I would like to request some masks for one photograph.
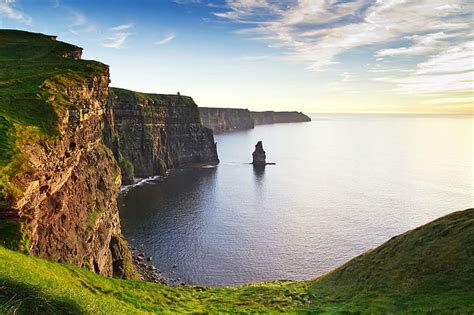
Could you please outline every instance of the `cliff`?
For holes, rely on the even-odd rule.
[[[307,122],[312,121],[309,117],[301,112],[294,111],[288,112],[263,111],[265,112],[252,112],[250,113],[255,125],[259,125],[279,123]]]
[[[219,162],[212,131],[201,124],[197,106],[191,97],[178,95],[147,94],[111,87],[107,104],[106,127],[104,135],[105,142],[112,150],[121,167],[124,183],[131,183],[135,177],[145,177],[163,174],[166,169],[195,164],[215,164]]]
[[[202,124],[216,132],[222,132],[238,130],[252,129],[256,125],[280,123],[303,122],[312,121],[308,116],[300,112],[276,112],[272,111],[258,112],[253,112],[246,109],[222,108],[211,108],[203,107],[199,109]]]
[[[130,253],[122,237],[116,200],[121,182],[120,172],[112,154],[102,141],[105,107],[108,95],[109,71],[107,66],[98,62],[79,60],[83,49],[56,40],[50,36],[19,31],[0,31],[0,58],[3,70],[0,75],[0,243],[11,248],[51,260],[74,264],[103,275],[130,278],[134,276]]]
[[[202,124],[207,127],[211,129],[215,132],[223,132],[228,131],[250,129],[254,128],[254,122],[252,118],[248,109],[219,108],[212,108],[200,107],[199,110],[200,115]]]
[[[413,230],[392,238],[384,244],[351,260],[335,270],[316,279],[305,281],[278,281],[250,284],[234,287],[216,287],[190,286],[172,287],[140,281],[126,281],[95,276],[84,270],[22,255],[0,247],[0,313],[31,314],[41,313],[60,314],[67,313],[86,314],[210,313],[320,314],[471,314],[474,307],[473,293],[474,289],[474,208],[450,214]]]

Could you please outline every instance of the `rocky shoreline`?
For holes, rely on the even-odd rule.
[[[130,243],[133,243],[133,239],[129,240],[129,252],[131,252],[133,265],[140,276],[140,280],[150,282],[172,286],[182,286],[187,284],[179,278],[173,278],[165,277],[162,272],[154,263],[154,258],[138,247],[142,247],[144,245],[136,246],[130,245]],[[129,185],[123,185],[121,188],[121,194],[126,194],[130,189],[152,181],[164,181],[173,170],[167,170],[164,175],[137,179],[135,184]],[[173,270],[178,265],[172,265]]]
[[[173,286],[183,286],[187,284],[179,278],[171,278],[165,277],[159,269],[154,265],[153,261],[153,257],[148,255],[143,251],[136,248],[137,247],[130,246],[129,248],[132,254],[133,263],[136,269],[140,275],[140,280],[145,281]],[[177,264],[172,266],[173,269],[177,267]]]

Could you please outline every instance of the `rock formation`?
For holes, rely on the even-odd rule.
[[[210,108],[204,107],[199,109],[202,124],[216,132],[222,132],[238,130],[252,129],[256,125],[296,122],[306,122],[312,120],[307,116],[300,112],[276,112],[272,111],[260,112],[252,112],[247,109],[219,108]]]
[[[120,172],[112,153],[103,143],[104,111],[108,93],[109,75],[108,66],[96,62],[76,61],[82,50],[75,46],[59,42],[40,34],[13,31],[2,33],[10,46],[0,44],[0,58],[4,53],[8,56],[9,46],[19,50],[24,44],[27,51],[31,45],[42,53],[27,60],[17,60],[23,66],[16,71],[30,71],[39,65],[42,71],[35,77],[22,77],[17,80],[36,80],[43,75],[46,79],[38,84],[33,81],[28,85],[17,85],[35,88],[39,85],[38,92],[30,93],[28,89],[18,91],[22,98],[33,97],[28,103],[32,102],[36,108],[25,116],[18,116],[28,111],[26,106],[22,112],[9,111],[11,104],[22,102],[21,98],[0,98],[2,114],[8,118],[16,114],[16,126],[2,125],[0,129],[9,128],[10,134],[18,137],[11,150],[17,154],[9,160],[3,158],[1,171],[0,244],[55,261],[75,264],[104,275],[131,279],[134,275],[130,252],[122,236],[116,199],[121,182]],[[43,117],[56,117],[51,121],[52,135],[42,132],[32,124],[44,125],[49,122]],[[1,146],[11,145],[1,137]],[[45,99],[38,100],[36,95],[46,95]],[[15,64],[16,59],[9,59],[10,64]],[[12,165],[16,165],[14,171],[10,170]],[[43,58],[48,58],[46,64]]]
[[[252,164],[255,165],[265,165],[266,163],[266,154],[264,150],[263,151],[263,146],[262,141],[258,141],[256,145],[255,146],[255,150],[252,155],[253,156],[253,160]]]
[[[166,169],[193,164],[217,164],[219,161],[212,131],[201,124],[197,106],[191,97],[179,95],[146,94],[117,88],[111,88],[108,100],[104,138],[106,143],[110,147],[122,170],[123,183],[132,183],[135,177],[146,177],[164,174]]]

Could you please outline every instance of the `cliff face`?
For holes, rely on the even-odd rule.
[[[35,44],[45,46],[46,55],[35,60],[41,66],[47,64],[43,58],[51,63],[52,72],[61,74],[42,78],[36,95],[27,89],[19,91],[23,97],[31,97],[36,107],[34,111],[23,113],[24,117],[17,117],[17,124],[1,126],[16,137],[15,155],[2,161],[2,187],[0,217],[0,240],[3,244],[46,259],[74,264],[104,275],[129,278],[134,276],[130,253],[122,237],[116,200],[121,181],[120,172],[112,154],[102,141],[105,105],[108,93],[109,74],[107,66],[98,63],[75,60],[80,57],[80,49],[64,44],[45,36],[23,32],[12,37],[13,43],[18,36],[27,36],[27,45]],[[18,102],[9,97],[0,100],[2,118],[8,121],[14,114],[7,109]],[[52,118],[49,135],[33,124],[43,124],[45,113]],[[22,64],[29,72],[35,65],[34,60]],[[0,54],[8,50],[0,46]],[[6,143],[4,138],[0,138],[2,145]],[[57,50],[58,45],[63,45],[61,51]]]
[[[272,111],[258,112],[253,112],[246,109],[220,108],[206,108],[204,107],[199,109],[202,124],[216,132],[223,132],[237,130],[253,129],[255,125],[258,125],[279,123],[302,122],[312,121],[310,118],[301,112],[276,112]]]
[[[202,124],[207,127],[211,129],[215,132],[223,132],[228,131],[250,129],[254,128],[254,122],[252,118],[248,109],[219,108],[212,108],[200,107],[199,110],[200,115]]]
[[[135,177],[145,177],[163,174],[167,168],[203,163],[218,164],[218,157],[212,131],[201,124],[197,106],[191,98],[186,96],[176,95],[145,94],[111,87],[108,101],[106,127],[104,135],[105,141],[112,150],[121,167],[124,183],[131,183]]]
[[[305,122],[312,121],[309,117],[301,112],[294,111],[290,112],[283,112],[267,111],[262,112],[250,112],[250,114],[255,124],[255,125],[259,125],[279,123]]]

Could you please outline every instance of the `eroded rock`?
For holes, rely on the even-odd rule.
[[[38,142],[26,142],[20,144],[20,150],[28,166],[28,171],[18,175],[17,179],[24,188],[21,193],[8,203],[6,213],[15,213],[15,219],[21,224],[24,241],[24,250],[33,255],[56,261],[77,265],[107,276],[128,277],[123,263],[132,259],[129,250],[116,242],[122,238],[118,209],[116,201],[121,183],[120,171],[112,154],[102,141],[104,122],[104,110],[108,93],[109,75],[107,67],[105,73],[88,75],[80,81],[71,80],[60,92],[74,106],[70,109],[58,112],[58,135]],[[73,51],[73,55],[79,54]]]
[[[266,154],[264,150],[263,151],[263,146],[262,141],[258,141],[256,145],[255,146],[255,150],[252,155],[253,156],[253,160],[252,164],[257,165],[265,165],[266,163]]]

